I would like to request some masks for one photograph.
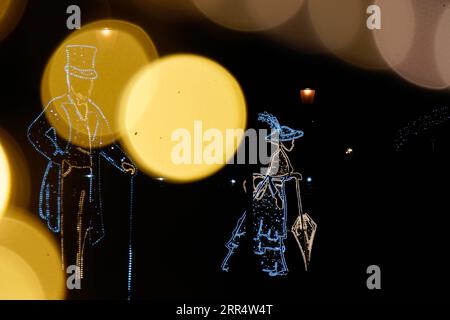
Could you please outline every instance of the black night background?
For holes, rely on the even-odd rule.
[[[391,71],[366,70],[340,60],[331,53],[319,54],[290,48],[260,33],[247,33],[228,30],[203,19],[191,20],[169,12],[162,16],[159,11],[143,13],[124,1],[40,1],[32,0],[15,30],[0,44],[1,96],[0,127],[14,139],[24,153],[31,179],[29,211],[37,216],[40,182],[46,162],[27,141],[27,127],[41,110],[40,82],[47,61],[57,46],[70,32],[65,26],[67,5],[78,4],[83,10],[83,23],[105,18],[127,20],[142,27],[153,39],[161,56],[179,52],[193,53],[211,58],[227,68],[241,84],[247,103],[249,129],[262,127],[256,120],[258,112],[268,111],[276,115],[282,123],[305,132],[304,137],[296,142],[291,158],[294,166],[303,175],[302,188],[303,206],[314,218],[318,225],[310,269],[305,273],[297,248],[285,253],[291,269],[288,276],[270,278],[258,271],[249,248],[237,254],[234,272],[223,273],[219,268],[226,253],[225,244],[248,200],[242,188],[243,181],[249,178],[256,166],[229,165],[215,175],[195,183],[175,184],[153,179],[140,172],[135,181],[134,226],[133,234],[134,258],[133,299],[220,301],[243,299],[274,301],[310,298],[439,297],[448,295],[448,262],[449,166],[449,121],[412,135],[401,150],[395,149],[395,139],[401,129],[434,109],[449,106],[450,91],[421,88],[406,81]],[[84,299],[127,299],[127,214],[129,179],[104,163],[102,167],[104,182],[103,193],[106,236],[100,247],[95,249],[95,260],[92,264],[96,284],[90,283],[83,294]],[[382,290],[367,290],[367,267],[374,264],[380,266],[382,273]],[[311,105],[301,104],[299,90],[306,87],[316,89],[316,101]]]

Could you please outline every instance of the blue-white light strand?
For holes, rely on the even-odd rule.
[[[227,254],[220,268],[227,273],[230,269],[230,261],[240,246],[243,238],[247,235],[246,224],[247,219],[252,219],[253,251],[258,257],[261,270],[272,277],[287,275],[289,271],[285,258],[285,241],[290,230],[295,238],[301,252],[305,266],[305,270],[308,270],[314,238],[317,226],[308,214],[303,211],[301,200],[300,189],[301,174],[294,171],[287,154],[294,146],[294,140],[303,136],[303,132],[280,125],[277,118],[267,112],[258,115],[258,120],[269,124],[272,129],[278,132],[275,136],[272,132],[265,140],[279,145],[276,151],[272,154],[270,166],[265,174],[255,173],[253,179],[252,209],[250,215],[245,211],[239,219],[230,239],[226,244]],[[287,199],[285,191],[286,183],[291,180],[295,180],[298,211],[298,217],[289,231],[287,228]],[[292,142],[290,147],[285,146],[284,142]]]

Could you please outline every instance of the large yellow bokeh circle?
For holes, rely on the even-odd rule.
[[[120,115],[125,147],[142,169],[152,176],[164,178],[174,182],[188,182],[198,180],[213,174],[222,168],[230,156],[234,154],[241,139],[225,139],[227,130],[245,129],[247,117],[246,105],[243,93],[237,81],[224,67],[209,59],[195,55],[182,54],[165,57],[148,66],[136,75],[122,97],[122,109]],[[202,153],[211,141],[204,141],[202,134],[211,129],[223,137],[222,149],[215,149],[222,153],[217,156],[223,161],[211,164],[206,161],[195,162],[195,157],[202,158]],[[189,134],[191,150],[191,163],[175,163],[172,156],[175,146],[181,141],[173,139],[173,133],[180,130]]]
[[[26,208],[29,204],[31,188],[30,174],[26,158],[18,143],[7,131],[0,128],[0,218],[2,215],[2,209],[5,213],[10,205]]]
[[[84,26],[67,37],[56,50],[47,64],[41,84],[41,100],[44,107],[53,99],[68,93],[67,77],[65,69],[67,61],[66,46],[77,45],[96,47],[95,62],[95,70],[98,77],[93,81],[92,94],[90,98],[100,110],[109,123],[110,130],[97,131],[97,139],[88,139],[89,131],[83,126],[75,126],[73,120],[70,132],[67,117],[63,112],[56,117],[46,114],[47,118],[61,136],[67,140],[72,135],[84,136],[75,143],[82,147],[97,147],[109,144],[116,140],[118,132],[114,130],[117,126],[114,122],[117,117],[118,102],[124,88],[133,75],[144,66],[157,58],[157,52],[153,43],[146,33],[138,26],[124,21],[114,20],[101,20]],[[66,108],[73,109],[73,105],[66,105]],[[92,128],[91,133],[96,129]]]
[[[64,298],[65,288],[65,283],[64,274],[61,267],[61,254],[59,249],[50,232],[45,228],[43,223],[35,218],[31,218],[30,214],[15,208],[10,208],[7,213],[0,222],[0,262],[0,298],[29,299],[60,299]]]
[[[26,261],[9,249],[0,246],[0,300],[42,300],[46,298],[39,280],[32,268],[28,265]]]

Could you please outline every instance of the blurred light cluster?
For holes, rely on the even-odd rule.
[[[127,22],[115,20],[101,20],[85,25],[79,30],[72,32],[58,47],[47,64],[41,83],[41,99],[47,118],[58,134],[67,140],[76,135],[77,139],[74,143],[82,147],[95,148],[104,147],[120,138],[126,149],[144,172],[155,177],[164,177],[169,181],[187,182],[208,176],[219,170],[224,165],[175,165],[172,160],[172,150],[176,143],[172,139],[172,131],[180,129],[192,130],[195,121],[201,121],[205,126],[205,130],[212,128],[222,131],[225,137],[225,130],[231,128],[245,129],[246,119],[246,108],[244,96],[237,81],[224,67],[209,59],[200,56],[179,54],[159,59],[156,49],[150,37],[139,27]],[[95,128],[82,123],[76,127],[71,120],[79,107],[74,105],[66,111],[53,108],[45,108],[54,99],[73,91],[72,83],[76,80],[78,86],[88,87],[90,92],[89,101],[101,111],[109,125],[108,130]],[[96,63],[91,67],[96,77],[86,81],[75,79],[67,80],[67,48],[80,45],[95,48],[95,57],[88,58]],[[236,151],[238,143],[234,146],[225,143],[222,158]],[[48,110],[59,114],[47,114]],[[91,145],[98,141],[102,145]],[[94,131],[95,139],[91,138]]]
[[[390,69],[406,80],[416,85],[432,89],[444,89],[450,85],[450,0],[427,1],[417,0],[339,0],[284,0],[280,1],[266,0],[242,0],[238,1],[218,0],[191,0],[184,3],[192,2],[199,12],[218,25],[234,30],[250,32],[263,31],[267,36],[304,51],[323,52],[327,51],[347,62],[366,69]],[[379,7],[381,28],[372,30],[367,27],[367,22],[372,14],[367,8],[374,5]],[[140,5],[144,3],[160,6],[168,1],[151,0],[136,0]],[[189,15],[192,15],[192,3],[189,6]]]

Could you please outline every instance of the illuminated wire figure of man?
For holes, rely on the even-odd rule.
[[[28,129],[28,137],[34,148],[49,160],[42,180],[39,201],[39,214],[47,223],[50,230],[60,234],[63,268],[72,265],[79,266],[80,278],[84,278],[86,259],[86,244],[95,245],[105,236],[103,224],[101,192],[100,161],[103,158],[122,172],[134,176],[137,172],[136,166],[117,145],[111,144],[105,147],[102,140],[105,133],[110,133],[108,122],[101,110],[90,98],[92,94],[97,73],[95,67],[96,47],[80,45],[66,45],[67,63],[65,68],[68,92],[50,101],[43,112],[32,122]]]
[[[303,136],[303,131],[294,130],[286,126],[281,126],[276,118],[265,111],[259,115],[258,120],[268,123],[273,131],[266,137],[267,141],[278,146],[277,150],[271,155],[271,161],[266,173],[262,174],[257,173],[253,175],[252,218],[253,251],[259,258],[261,270],[271,276],[281,276],[289,273],[285,258],[285,241],[288,235],[287,220],[288,216],[286,192],[286,183],[291,180],[295,180],[298,209],[298,216],[291,230],[298,244],[307,270],[310,261],[312,246],[317,226],[308,214],[303,212],[300,195],[300,186],[301,174],[294,172],[287,153],[293,150],[295,140]],[[229,271],[229,261],[239,247],[243,238],[247,234],[246,225],[247,214],[245,211],[239,220],[230,240],[226,245],[228,253],[222,264],[222,270]]]

